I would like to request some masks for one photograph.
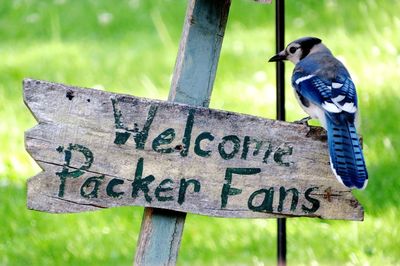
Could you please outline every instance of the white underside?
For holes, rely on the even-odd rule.
[[[295,96],[297,100],[302,108],[311,118],[320,120],[321,126],[327,129],[325,115],[325,111],[320,107],[310,102],[310,106],[308,107],[304,106],[300,100],[297,93],[295,91]]]

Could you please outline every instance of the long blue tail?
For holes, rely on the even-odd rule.
[[[338,122],[335,123],[330,117],[326,115],[328,137],[328,141],[331,164],[332,169],[338,180],[342,182],[346,186],[350,188],[364,189],[366,187],[368,179],[368,175],[361,147],[354,123],[349,121],[343,117],[339,117]]]

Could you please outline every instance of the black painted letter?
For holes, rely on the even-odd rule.
[[[114,191],[114,187],[118,185],[120,185],[124,183],[124,180],[116,178],[112,179],[112,181],[111,179],[106,188],[106,192],[108,196],[115,198],[117,198],[123,195],[125,193],[123,192],[118,192]]]
[[[185,128],[184,136],[182,141],[183,145],[183,148],[181,152],[180,153],[181,156],[184,157],[188,155],[189,147],[190,147],[191,135],[194,122],[194,117],[195,109],[190,109],[189,112]]]
[[[286,190],[283,186],[281,187],[280,188],[279,203],[278,207],[278,211],[281,212],[283,211],[283,207],[285,199],[289,192],[292,192],[292,199],[291,204],[290,211],[295,211],[298,203],[299,196],[299,192],[297,189],[293,188]]]
[[[210,141],[212,141],[214,140],[214,136],[209,132],[201,132],[203,133],[199,134],[195,141],[195,143],[194,152],[198,155],[202,157],[210,157],[211,153],[210,149],[206,151],[201,149],[200,144],[202,140],[207,139]]]
[[[320,201],[314,198],[310,197],[310,195],[313,191],[314,190],[318,189],[318,187],[310,187],[312,188],[308,188],[305,192],[305,196],[306,200],[310,202],[312,204],[311,208],[309,208],[304,205],[302,205],[302,210],[306,213],[314,213],[319,209],[320,205]]]
[[[84,174],[84,170],[88,170],[93,162],[94,158],[93,157],[93,153],[87,148],[83,146],[78,144],[72,144],[71,142],[66,150],[63,146],[59,146],[56,150],[61,153],[61,151],[65,153],[64,163],[63,168],[61,172],[56,172],[56,175],[60,177],[61,184],[60,182],[58,197],[63,197],[65,188],[66,178],[78,178]],[[85,161],[77,170],[69,171],[72,155],[72,151],[77,151],[83,154]]]
[[[284,162],[282,158],[284,156],[288,155],[292,155],[293,149],[293,147],[289,145],[285,144],[284,143],[283,147],[278,147],[278,148],[274,153],[274,161],[279,165],[288,167],[292,165],[294,163],[292,162]]]
[[[227,160],[231,159],[236,155],[240,148],[240,139],[235,135],[230,135],[222,138],[223,141],[219,144],[218,149],[220,154],[223,159]],[[229,141],[233,143],[233,149],[230,153],[226,153],[225,149],[225,145],[227,141]]]
[[[225,208],[227,204],[229,196],[236,195],[240,194],[243,191],[240,189],[231,187],[232,179],[233,174],[244,175],[251,175],[256,174],[261,172],[261,168],[227,168],[225,174],[225,178],[226,182],[223,186],[221,194],[221,208]]]
[[[273,212],[273,205],[272,207],[273,202],[274,192],[274,188],[271,188],[267,189],[261,189],[256,191],[251,194],[248,200],[248,208],[253,211],[262,212]],[[254,206],[253,201],[256,196],[261,194],[264,194],[264,198],[262,202],[259,206]]]
[[[241,159],[247,160],[247,157],[249,152],[249,148],[254,147],[252,153],[250,153],[253,157],[258,155],[265,141],[255,139],[254,137],[246,136],[245,135],[243,143],[243,147],[241,157]]]
[[[159,185],[155,190],[155,196],[158,200],[159,201],[169,201],[173,200],[173,196],[162,196],[159,194],[164,192],[171,191],[174,189],[172,188],[173,180],[171,179],[165,179],[161,181]]]
[[[115,131],[116,135],[114,142],[115,144],[122,145],[126,143],[131,134],[134,134],[134,138],[136,145],[136,149],[140,149],[143,150],[147,139],[149,130],[153,120],[156,114],[158,106],[150,106],[146,120],[142,130],[140,132],[137,124],[135,123],[133,129],[128,129],[124,124],[122,114],[117,99],[111,98],[113,108],[115,124],[115,128],[119,131]]]
[[[136,198],[138,195],[139,190],[142,190],[144,194],[146,201],[150,203],[153,199],[148,195],[149,191],[148,185],[155,180],[154,176],[150,175],[144,178],[142,178],[143,168],[143,158],[139,158],[136,169],[135,174],[134,182],[132,184],[132,197]]]
[[[175,137],[175,130],[172,128],[168,128],[155,138],[152,143],[152,149],[157,152],[162,153],[170,153],[174,152],[174,149],[170,147],[168,148],[159,148],[160,145],[171,144]]]
[[[100,185],[101,185],[103,178],[104,180],[104,175],[100,176],[94,176],[87,179],[82,185],[80,191],[81,196],[87,198],[97,198],[98,196],[98,191]]]
[[[189,184],[193,184],[194,188],[193,189],[194,192],[199,192],[201,187],[200,183],[198,180],[192,179],[187,180],[183,178],[180,182],[179,194],[178,198],[178,202],[181,206],[185,200],[186,191]]]

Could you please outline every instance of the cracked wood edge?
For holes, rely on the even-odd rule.
[[[31,80],[26,80],[24,94],[26,104],[39,120],[39,124],[25,133],[26,148],[31,155],[45,171],[29,180],[28,185],[28,206],[33,209],[52,212],[74,212],[97,209],[93,206],[111,207],[132,205],[159,208],[222,217],[245,217],[304,216],[337,219],[348,219],[361,220],[363,216],[362,208],[353,197],[350,191],[337,182],[329,168],[326,142],[321,141],[321,130],[311,129],[306,126],[186,105],[138,98],[89,89],[83,89],[53,83]],[[192,149],[185,158],[176,153],[160,154],[154,151],[151,146],[145,145],[143,150],[136,150],[133,140],[124,145],[112,143],[116,133],[114,123],[113,106],[110,99],[120,100],[124,116],[128,120],[143,125],[150,107],[156,105],[160,113],[156,115],[148,137],[148,145],[162,131],[172,126],[179,136],[184,135],[188,113],[192,112],[194,118],[193,137],[205,130],[215,134],[215,143],[209,142],[203,149],[215,149],[225,134],[237,134],[241,139],[250,132],[257,139],[271,141],[258,156],[250,156],[245,160],[238,155],[230,160],[222,159],[216,150],[207,158],[199,157]],[[67,170],[72,172],[81,169],[85,158],[71,148],[78,144],[91,150],[95,160],[91,168],[82,169],[82,178],[69,179],[65,189],[66,195],[61,195],[60,179],[56,174],[66,167],[65,157],[67,151],[81,159],[69,162]],[[149,187],[150,201],[141,196],[130,197],[130,186],[135,179],[133,175],[139,164],[138,157],[143,157],[144,176],[152,174],[155,180]],[[253,192],[264,187],[274,187],[272,207],[267,211],[243,211]],[[244,168],[259,168],[259,174],[243,176],[236,173],[228,190],[241,189],[239,194],[229,195],[225,207],[221,204],[223,188],[227,182],[226,170]],[[271,155],[268,163],[262,163],[264,152],[271,154],[269,150],[272,144],[276,153],[281,147],[285,147],[289,142],[294,151],[290,158],[291,164],[284,167],[279,165],[276,157]],[[176,200],[180,178],[197,179],[201,184],[201,192],[189,191],[184,202],[178,204]],[[294,187],[300,194],[294,210],[288,210],[290,202],[286,202],[280,212],[276,211],[281,186],[287,189]],[[175,200],[161,202],[154,192],[157,186],[166,176],[170,177],[171,189]],[[99,195],[83,193],[84,186],[91,176],[101,177]],[[315,196],[322,204],[316,213],[305,213],[302,209],[310,205],[305,194],[310,187],[319,188],[308,192],[310,196]],[[119,198],[111,198],[106,189],[112,180],[124,183],[116,189],[126,195]],[[68,99],[67,94],[75,95],[73,99]],[[66,199],[61,203],[57,196]],[[78,208],[80,202],[82,210]],[[193,147],[194,137],[191,141]]]

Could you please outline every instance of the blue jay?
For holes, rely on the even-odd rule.
[[[336,177],[341,183],[350,188],[364,189],[367,185],[368,177],[367,171],[361,147],[356,131],[355,124],[357,113],[357,99],[356,90],[349,73],[343,64],[333,56],[330,50],[324,45],[320,39],[313,37],[304,37],[291,42],[285,49],[269,59],[269,62],[288,60],[294,63],[295,67],[292,76],[292,85],[294,88],[296,97],[304,111],[311,116],[307,119],[314,118],[319,119],[320,123],[327,131],[331,168]]]

